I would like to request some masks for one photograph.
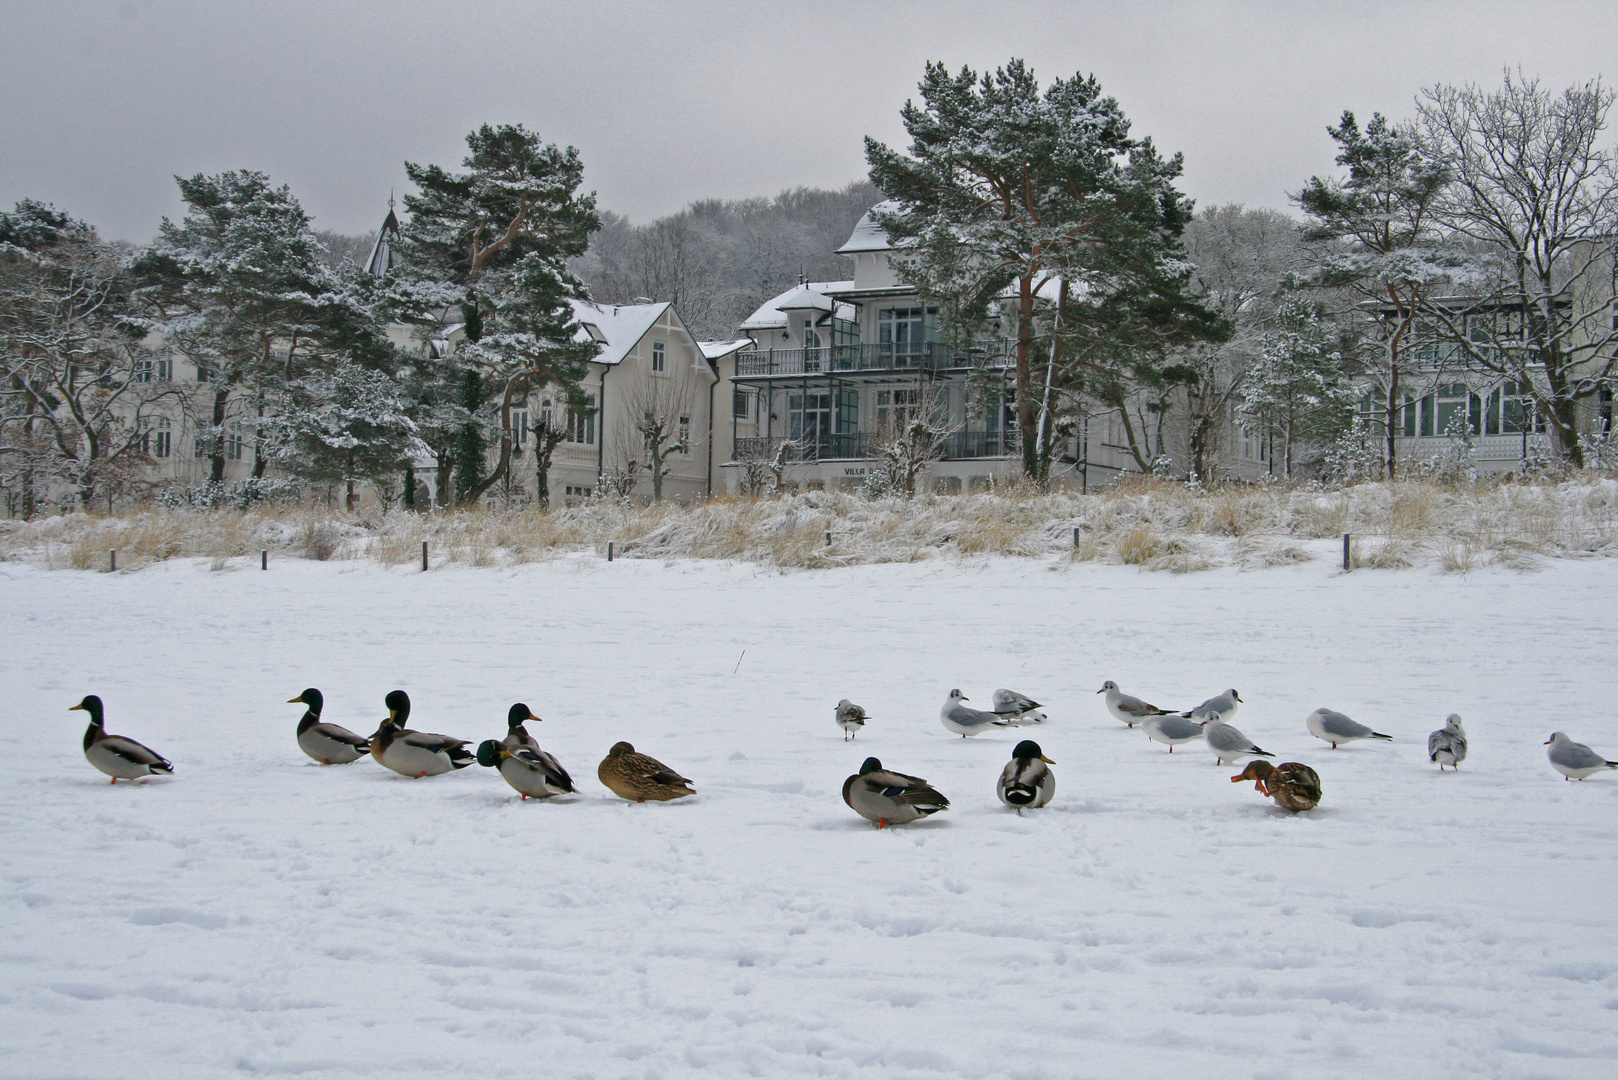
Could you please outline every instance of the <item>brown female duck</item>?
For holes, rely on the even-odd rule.
[[[1314,809],[1321,800],[1321,782],[1317,773],[1311,767],[1295,762],[1286,762],[1275,766],[1264,760],[1254,760],[1247,765],[1243,772],[1232,778],[1234,784],[1248,779],[1255,781],[1256,790],[1273,798],[1278,805],[1290,811],[1297,812]]]
[[[613,745],[598,768],[598,777],[605,786],[624,799],[637,802],[672,800],[696,794],[690,781],[650,756],[636,752],[630,743],[621,741]]]

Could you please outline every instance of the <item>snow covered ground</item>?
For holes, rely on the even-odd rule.
[[[395,570],[364,563],[166,563],[123,576],[0,564],[0,749],[8,766],[0,790],[0,1076],[21,1078],[277,1076],[1055,1078],[1082,1077],[1613,1077],[1618,1065],[1618,773],[1569,784],[1548,768],[1541,743],[1556,728],[1618,758],[1614,563],[1549,561],[1541,572],[1334,571],[1329,542],[1301,566],[1177,575],[1023,558],[879,565],[785,574],[736,563],[570,559],[506,569]],[[525,804],[489,769],[407,781],[368,761],[323,769],[296,749],[294,695],[311,684],[326,692],[327,718],[369,733],[394,686],[413,694],[413,726],[476,740],[501,734],[507,706],[522,699],[546,720],[529,728],[574,774],[581,796]],[[1316,813],[1286,816],[1195,742],[1173,754],[1108,718],[1095,691],[1107,677],[1157,703],[1189,706],[1230,685],[1247,701],[1234,721],[1262,746],[1319,769],[1325,800]],[[842,805],[839,787],[867,754],[934,782],[955,805],[927,823],[879,832]],[[175,760],[175,778],[109,786],[79,753],[84,715],[66,710],[88,691],[106,699],[109,730],[141,739]],[[695,778],[697,799],[630,806],[598,785],[595,764],[621,738]],[[1002,685],[1047,702],[1048,725],[965,740],[945,734],[936,709],[954,685],[982,704]],[[994,781],[1014,742],[1031,734],[1058,764],[1053,807],[1018,818],[994,801]],[[1304,732],[1303,716],[1325,704],[1397,736],[1333,752]],[[1473,752],[1458,776],[1426,763],[1425,737],[1452,710],[1465,716]],[[834,702],[847,695],[876,717],[850,746],[831,721]]]

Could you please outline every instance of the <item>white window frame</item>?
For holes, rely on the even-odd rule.
[[[566,413],[565,441],[577,445],[595,445],[596,416],[594,406],[595,396],[586,397],[586,409],[582,412],[569,408]]]
[[[664,342],[654,341],[651,346],[651,369],[654,374],[661,375],[667,375],[667,348]]]

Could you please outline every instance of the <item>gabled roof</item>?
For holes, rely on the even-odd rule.
[[[756,344],[750,337],[726,341],[705,341],[697,343],[705,358],[711,361],[718,359]]]
[[[667,303],[631,305],[607,305],[573,299],[574,318],[583,327],[575,339],[581,342],[595,340],[600,346],[600,353],[592,361],[611,365],[620,363],[671,306]]]
[[[810,282],[798,285],[763,304],[739,326],[742,331],[766,329],[785,329],[789,324],[787,310],[816,310],[824,312],[836,311],[837,317],[853,319],[853,310],[849,305],[836,303],[827,293],[850,290],[855,286],[853,281],[830,282]]]
[[[595,341],[601,350],[591,361],[615,366],[622,361],[668,312],[689,337],[689,332],[667,302],[632,305],[610,305],[578,300],[570,300],[575,319],[582,327],[574,339],[580,342]],[[715,377],[710,367],[699,358],[692,366],[711,381]]]
[[[898,203],[892,200],[888,200],[874,206],[859,220],[849,238],[835,253],[842,254],[861,252],[890,250],[892,246],[886,233],[875,222],[872,215],[877,212],[892,212],[898,209]]]

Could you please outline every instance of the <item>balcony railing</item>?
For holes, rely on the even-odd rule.
[[[846,433],[792,441],[796,444],[786,457],[787,462],[801,463],[828,460],[859,460],[872,458],[873,435],[869,433]],[[940,460],[956,460],[1003,457],[1015,453],[1015,433],[969,431],[955,433],[946,437],[941,448]],[[785,439],[781,437],[743,437],[736,440],[734,457],[739,458],[755,457],[773,458]]]
[[[1014,365],[1015,341],[995,341],[963,345],[941,342],[892,344],[831,345],[817,348],[738,353],[736,376],[785,376],[822,374],[842,372],[917,371],[939,371],[979,366],[1008,367]]]

